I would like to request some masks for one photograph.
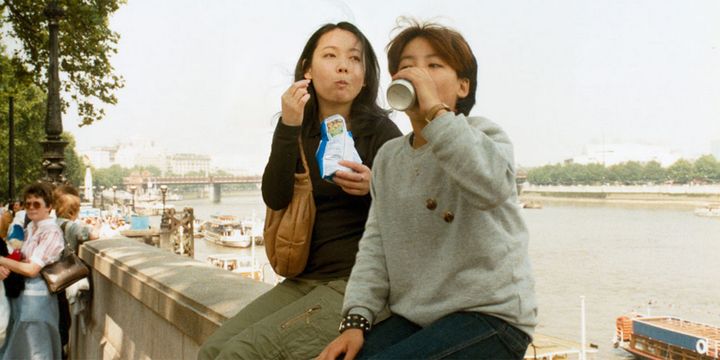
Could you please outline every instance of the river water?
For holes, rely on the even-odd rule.
[[[534,269],[539,310],[538,332],[580,342],[580,295],[585,296],[588,341],[601,347],[596,359],[629,358],[623,350],[613,349],[612,344],[616,317],[632,311],[662,315],[675,315],[686,319],[720,326],[720,219],[694,216],[692,210],[672,209],[611,207],[600,205],[547,205],[541,210],[523,210],[531,234],[530,254]],[[263,217],[265,208],[258,192],[245,195],[223,198],[221,204],[212,204],[208,199],[177,202],[175,207],[192,206],[197,218],[205,218],[214,213],[232,214],[243,218],[255,215]],[[196,259],[204,261],[208,253],[239,251],[214,245],[200,239],[196,242]],[[265,262],[264,249],[259,248],[258,253]]]

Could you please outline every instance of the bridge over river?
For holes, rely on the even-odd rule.
[[[134,176],[123,178],[123,185],[128,186],[134,185],[140,187],[147,186],[148,182],[158,186],[163,185],[208,185],[213,187],[213,201],[219,203],[221,199],[221,189],[223,184],[257,184],[261,184],[262,179],[262,175],[247,175],[243,176],[196,176],[156,177],[146,177]]]

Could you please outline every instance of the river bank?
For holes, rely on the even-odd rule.
[[[583,205],[581,204],[616,207],[659,208],[686,210],[690,210],[707,205],[709,203],[715,203],[720,202],[720,196],[707,194],[703,195],[686,195],[654,193],[588,193],[570,192],[566,193],[556,192],[523,192],[520,196],[521,201],[527,203],[533,202],[545,205]]]

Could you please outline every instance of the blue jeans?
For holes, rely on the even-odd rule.
[[[423,328],[402,317],[395,315],[380,323],[367,334],[363,347],[357,358],[361,359],[443,359],[447,358],[458,359],[522,359],[530,342],[530,337],[522,331],[495,317],[475,312],[458,312],[446,316]]]

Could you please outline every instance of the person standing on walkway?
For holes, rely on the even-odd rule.
[[[477,84],[477,62],[468,43],[457,31],[436,24],[411,22],[388,44],[388,65],[393,78],[411,81],[416,93],[416,103],[405,111],[411,120],[413,132],[401,138],[389,141],[377,154],[371,185],[372,205],[355,264],[346,290],[339,335],[321,354],[320,359],[334,359],[344,353],[347,360],[357,356],[364,359],[522,359],[537,323],[534,284],[528,253],[528,232],[518,207],[512,144],[508,137],[498,125],[484,118],[468,116],[474,104]],[[378,315],[388,305],[392,314],[388,320],[377,323]]]
[[[24,242],[21,249],[23,259],[18,261],[5,257],[0,257],[0,266],[25,277],[25,287],[18,298],[11,298],[11,317],[5,345],[0,350],[0,359],[61,359],[61,344],[58,323],[59,316],[57,299],[55,294],[50,293],[45,282],[40,274],[40,270],[45,266],[59,260],[64,246],[63,232],[50,215],[53,204],[52,188],[46,183],[34,183],[25,188],[23,195],[27,215],[31,221],[26,229]]]
[[[317,208],[307,265],[300,275],[285,280],[241,310],[236,316],[226,321],[203,345],[198,355],[199,359],[233,358],[270,359],[306,359],[315,357],[335,335],[347,279],[353,266],[371,202],[369,191],[372,167],[376,153],[385,142],[402,134],[376,102],[379,83],[379,70],[375,53],[365,36],[353,24],[342,22],[321,26],[308,40],[295,68],[295,81],[281,97],[282,113],[274,134],[271,152],[262,180],[262,195],[267,207],[277,210],[287,207],[292,198],[295,172],[304,172],[297,141],[300,136],[311,176],[314,200]],[[321,140],[321,121],[333,115],[341,115],[352,133],[354,145],[363,163],[340,161],[352,171],[338,171],[331,182],[322,180],[315,155]]]

